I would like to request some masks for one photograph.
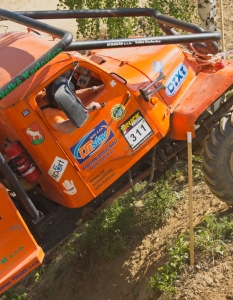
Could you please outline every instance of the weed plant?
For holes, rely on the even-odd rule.
[[[90,266],[94,254],[104,259],[109,259],[114,257],[118,254],[126,251],[135,240],[147,234],[156,226],[162,224],[170,213],[175,201],[174,193],[169,186],[169,176],[166,180],[162,178],[149,186],[148,192],[137,202],[130,190],[116,200],[106,209],[101,212],[93,221],[89,221],[80,228],[73,236],[69,243],[65,244],[65,249],[66,257],[63,258],[65,265],[61,261],[57,262],[52,274],[55,279],[57,274],[61,272],[60,267],[63,271],[71,264],[76,265],[79,270]],[[32,273],[34,285],[39,283],[44,275],[49,281],[51,277],[51,266],[48,268],[43,266]],[[13,287],[4,293],[3,300],[22,300],[27,298],[27,293],[16,292],[17,287]],[[136,191],[139,192],[143,189],[146,183],[142,182],[135,186]],[[74,262],[75,257],[79,260]],[[63,251],[60,248],[58,252]]]
[[[158,268],[158,271],[149,280],[147,289],[149,292],[151,288],[154,289],[156,295],[162,292],[167,299],[172,299],[172,296],[175,294],[176,290],[174,282],[177,278],[183,269],[188,258],[189,254],[189,244],[188,235],[186,234],[180,236],[174,244],[168,248],[169,261],[165,263],[165,265]]]
[[[136,201],[130,190],[116,200],[113,204],[103,211],[92,221],[87,223],[83,226],[82,231],[78,233],[72,242],[67,245],[69,254],[73,255],[79,253],[84,253],[86,257],[91,254],[95,253],[105,258],[111,258],[127,249],[134,240],[136,238],[150,231],[152,227],[159,225],[166,219],[174,203],[175,199],[172,191],[169,187],[167,181],[166,182],[163,178],[150,186],[150,191],[143,196],[140,201]],[[145,183],[136,184],[136,190],[138,191],[144,188]]]
[[[226,243],[232,241],[233,235],[233,216],[224,217],[219,221],[217,217],[218,216],[210,215],[205,218],[206,227],[200,226],[196,227],[195,244],[197,252],[201,252],[205,254],[207,258],[211,257],[213,261],[221,255],[224,255],[226,251]]]
[[[21,293],[17,292],[17,293],[13,290],[15,289],[11,289],[7,290],[4,294],[3,299],[6,300],[26,300],[28,296],[29,295],[25,292],[19,292]]]
[[[183,269],[187,266],[189,255],[189,232],[183,234],[177,239],[173,245],[168,248],[168,261],[163,266],[159,267],[156,273],[148,280],[147,291],[154,296],[163,293],[166,299],[173,299],[173,297],[176,292],[175,280],[179,278]],[[226,243],[232,241],[233,237],[233,216],[219,218],[214,215],[207,215],[202,225],[196,226],[194,240],[195,248],[195,252],[198,256],[198,260],[209,259],[210,256],[214,260],[226,253]]]

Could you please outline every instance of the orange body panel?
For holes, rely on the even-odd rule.
[[[188,89],[181,95],[179,99],[171,109],[171,128],[169,133],[169,137],[178,140],[186,140],[187,136],[187,132],[192,132],[193,137],[195,136],[194,129],[194,125],[196,120],[201,114],[204,111],[217,99],[232,85],[233,81],[233,62],[225,62],[225,68],[217,71],[211,72],[212,70],[209,70],[210,72],[200,72],[190,85]]]
[[[67,207],[81,207],[97,196],[131,167],[159,141],[169,131],[169,116],[166,112],[167,106],[158,93],[158,101],[155,105],[144,103],[143,99],[138,98],[138,88],[150,83],[151,78],[133,65],[127,64],[121,67],[115,59],[116,65],[112,64],[112,69],[108,69],[107,63],[98,65],[84,57],[71,55],[68,63],[66,54],[60,54],[31,77],[30,88],[26,94],[22,92],[22,98],[32,90],[31,96],[19,101],[14,97],[14,91],[0,102],[3,107],[9,107],[3,113],[9,124],[0,120],[0,126],[5,133],[5,138],[12,140],[18,139],[30,155],[41,172],[39,180],[42,189],[38,190],[44,196]],[[65,70],[72,67],[71,61],[79,60],[79,65],[92,71],[104,82],[105,90],[94,99],[100,103],[106,102],[106,106],[102,110],[91,113],[87,122],[73,133],[67,136],[56,131],[43,119],[43,114],[37,106],[35,100],[36,94],[48,84],[47,78],[53,79]],[[136,119],[146,123],[141,123],[144,136],[139,144],[130,146],[126,138],[127,132],[120,127]],[[159,72],[153,71],[154,55],[153,50],[149,59],[148,47],[144,47],[145,56],[149,60],[148,69],[152,78],[157,76]],[[30,136],[26,134],[28,128],[39,131],[43,138],[40,143],[35,144]],[[85,137],[91,134],[97,140],[104,138],[94,150],[90,143],[97,144],[92,139],[84,141]],[[125,114],[119,119],[114,118],[113,114],[116,107],[121,107]],[[119,76],[110,75],[112,72],[130,78],[125,86]],[[25,45],[22,41],[25,37],[14,42],[25,51]],[[67,191],[64,186],[72,183],[74,187],[73,193]],[[44,42],[45,48],[49,49],[51,42]],[[40,54],[36,53],[32,55],[36,58]],[[4,138],[0,143],[3,149]],[[17,103],[10,107],[13,101]],[[77,146],[81,141],[82,147]],[[82,159],[76,156],[83,155]],[[39,37],[34,37],[37,42]],[[55,170],[60,168],[59,172]]]
[[[134,47],[129,50],[124,48],[94,51],[86,57],[75,53],[61,53],[49,62],[14,91],[0,101],[1,108],[4,109],[1,113],[0,125],[5,128],[5,133],[1,136],[0,147],[3,148],[4,139],[19,140],[30,155],[41,173],[39,183],[42,188],[37,191],[46,197],[65,206],[73,208],[83,206],[99,195],[131,167],[165,136],[178,139],[186,139],[185,132],[189,130],[193,131],[193,126],[196,119],[232,82],[231,76],[232,68],[230,63],[221,71],[215,72],[197,73],[195,63],[189,61],[189,55],[183,52],[180,47],[173,45],[157,46]],[[104,90],[94,99],[101,104],[106,103],[103,109],[89,114],[89,118],[85,124],[70,135],[63,134],[55,130],[44,120],[42,111],[38,108],[35,100],[36,94],[61,73],[73,67],[75,60],[83,68],[90,70],[93,75],[104,83]],[[51,47],[54,43],[29,34],[4,34],[0,41],[8,43],[6,48],[13,53],[16,48],[21,49],[22,57],[22,64],[15,69],[13,59],[8,72],[3,68],[0,79],[0,84],[4,84],[25,66],[34,60]],[[166,76],[158,81],[163,84],[164,88],[154,94],[154,103],[147,102],[140,96],[139,89],[143,89],[158,77],[161,72]],[[27,134],[28,129],[40,132],[41,137],[34,141],[32,137]],[[211,88],[218,83],[219,87],[211,96]],[[133,142],[136,132],[139,139],[138,143]],[[115,113],[121,109],[121,116],[116,118]],[[204,103],[196,100],[205,95]],[[67,190],[67,185],[73,186],[72,191]],[[140,124],[134,127],[130,125],[134,122]],[[129,130],[132,140],[132,144],[129,140]],[[152,93],[157,85],[151,87]],[[24,53],[30,52],[29,57]],[[30,50],[26,49],[30,43]],[[39,47],[34,47],[37,42]],[[7,56],[7,50],[3,53]]]
[[[42,263],[44,256],[43,250],[39,247],[29,231],[20,214],[14,205],[5,188],[1,183],[0,186],[0,235],[0,294],[4,292],[19,280],[21,279]]]
[[[0,86],[3,86],[13,78],[20,72],[26,68],[29,64],[33,62],[52,47],[56,43],[53,41],[49,41],[38,36],[25,33],[16,32],[12,33],[0,34],[0,52],[1,56],[0,77]],[[71,60],[70,54],[64,52],[61,53],[50,61],[50,56],[48,59],[49,61],[44,67],[38,65],[38,71],[23,83],[18,86],[8,86],[7,91],[9,95],[0,94],[0,108],[5,108],[10,106],[26,97],[40,85],[47,80],[63,67],[65,63],[69,63]],[[27,77],[28,73],[25,73],[25,77]]]
[[[99,195],[131,167],[165,136],[180,139],[185,139],[184,133],[187,129],[191,130],[198,115],[208,107],[218,95],[230,85],[232,68],[230,64],[222,71],[197,74],[195,63],[189,61],[189,56],[175,45],[157,46],[136,47],[129,49],[111,49],[94,51],[86,57],[75,53],[61,53],[49,62],[15,90],[1,100],[0,105],[4,110],[0,113],[4,117],[0,119],[0,126],[2,134],[0,145],[2,150],[5,138],[12,140],[19,140],[30,155],[41,173],[38,181],[41,187],[36,190],[49,199],[71,208],[83,206]],[[94,77],[100,79],[104,84],[104,90],[95,97],[95,101],[106,104],[101,110],[92,112],[85,124],[70,135],[63,134],[55,130],[44,120],[42,111],[37,106],[35,99],[38,92],[46,87],[48,83],[65,71],[72,68],[75,61],[83,68],[90,70]],[[29,51],[25,66],[48,50],[54,42],[43,40],[43,44],[40,37],[27,34],[4,34],[1,41],[8,43],[6,49],[21,49],[22,57]],[[155,100],[153,104],[144,100],[140,96],[139,89],[143,89],[158,77],[161,71],[166,76],[158,82],[163,84],[164,88],[153,95]],[[11,78],[24,66],[14,67],[16,62],[14,60],[0,71],[0,84],[4,84]],[[41,137],[34,141],[32,137],[26,133],[28,129],[38,131]],[[213,85],[221,87],[212,97],[210,92]],[[207,97],[203,103],[197,100],[200,94]],[[12,74],[7,74],[6,68],[13,69]],[[121,117],[116,116],[117,110],[121,110]],[[37,43],[42,45],[38,48],[31,46]],[[136,132],[139,143],[134,142]],[[67,190],[67,186],[73,186],[72,190]],[[152,93],[157,85],[151,87]],[[130,133],[132,142],[128,142]],[[212,79],[214,85],[208,83]],[[209,81],[203,85],[203,80]],[[205,92],[207,84],[209,90]],[[135,122],[136,126],[130,126]],[[31,48],[27,49],[29,43]]]
[[[105,84],[105,90],[94,100],[100,103],[106,102],[106,106],[102,110],[91,113],[88,120],[83,127],[78,129],[73,133],[69,135],[62,134],[55,130],[40,116],[44,116],[35,105],[33,96],[30,103],[26,100],[22,100],[12,107],[4,110],[4,114],[13,126],[14,130],[8,130],[6,125],[6,132],[11,140],[11,132],[15,132],[25,149],[27,149],[33,160],[42,173],[39,179],[43,191],[40,191],[44,196],[65,206],[72,207],[79,207],[84,205],[89,202],[98,195],[132,166],[141,157],[146,153],[163,137],[157,128],[155,123],[146,114],[140,104],[142,100],[135,106],[136,99],[122,83],[114,79],[115,85],[111,87],[109,76],[107,73],[102,72],[101,76]],[[126,120],[135,115],[138,117],[143,117],[149,125],[151,135],[140,149],[140,153],[131,148],[119,128]],[[80,149],[79,153],[83,156],[83,160],[75,158],[74,152],[71,148],[86,136],[94,131],[96,138],[99,130],[105,135],[105,128],[107,137],[95,150],[88,148],[88,143],[84,143]],[[161,112],[158,116],[158,126],[161,120],[169,127],[168,119],[163,117],[167,106],[161,101],[155,107],[151,105],[147,110],[153,115],[153,111],[157,106],[161,106]],[[44,139],[38,144],[34,144],[32,139],[26,134],[27,128],[32,128],[39,130]],[[112,119],[112,108],[121,105],[124,107],[125,114],[121,121]],[[74,194],[68,194],[64,188],[64,184],[72,181],[76,191]],[[58,177],[56,172],[48,174],[49,169],[59,167],[60,160],[60,168],[63,168]],[[128,102],[124,105],[126,98],[130,94]],[[89,68],[95,70],[90,64]],[[24,112],[28,113],[25,118]],[[87,63],[83,64],[87,67]]]
[[[28,18],[23,24],[32,24],[33,28],[61,38],[59,42],[31,33],[11,32],[0,35],[0,153],[6,158],[1,163],[0,180],[4,180],[17,194],[17,186],[29,192],[22,197],[30,196],[29,202],[33,212],[39,212],[40,217],[34,220],[39,243],[46,250],[58,244],[74,230],[78,220],[87,221],[117,196],[116,192],[125,190],[129,169],[136,180],[147,178],[150,165],[152,174],[157,178],[174,164],[184,144],[177,140],[185,140],[187,131],[191,131],[194,137],[194,127],[196,119],[229,88],[233,81],[233,62],[218,63],[221,70],[216,70],[213,62],[215,58],[208,61],[210,67],[203,67],[198,64],[205,56],[194,52],[189,53],[180,45],[170,45],[175,39],[160,39],[151,42],[147,39],[129,40],[125,43],[107,43],[106,49],[90,51],[85,55],[61,49],[86,49],[71,42],[72,34],[52,27],[48,30],[40,23]],[[42,263],[44,256],[43,250],[38,246],[16,207],[18,199],[11,200],[4,186],[0,182],[0,294]],[[55,128],[65,125],[66,131],[58,132],[46,121],[44,108],[49,113],[54,106],[45,104],[40,108],[36,100],[38,93],[42,97],[50,83],[65,72],[75,69],[70,80],[76,88],[90,88],[82,94],[90,95],[81,100],[86,110],[80,104],[73,91],[69,90],[67,82],[56,90],[55,97],[59,98],[57,105],[70,120],[57,124]],[[62,134],[74,128],[70,121],[77,125],[76,120],[70,116],[81,116],[84,124],[69,134]],[[101,109],[88,112],[87,105],[93,101],[101,104]],[[199,28],[193,27],[187,24],[177,27],[192,32],[199,32]],[[205,50],[210,48],[208,44],[195,44],[188,48]],[[14,186],[12,178],[14,174],[22,180]],[[211,44],[211,53],[216,53],[218,48]],[[171,23],[167,22],[164,28],[169,32]],[[130,48],[124,48],[123,45],[137,45]],[[112,49],[121,44],[123,48]],[[89,43],[98,47],[99,43]],[[24,17],[17,15],[17,20]],[[60,229],[59,234],[54,233]]]

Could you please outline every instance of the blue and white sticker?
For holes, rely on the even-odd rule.
[[[48,172],[48,173],[55,181],[59,182],[67,166],[68,162],[68,161],[62,158],[56,156]]]
[[[163,70],[164,66],[162,62],[154,61],[153,66],[153,71],[157,73],[159,73],[163,72]]]
[[[186,78],[188,74],[188,70],[186,66],[185,65],[181,63],[173,72],[168,79],[166,83],[166,92],[167,96],[171,97],[172,96],[177,92],[182,85]]]
[[[22,113],[23,116],[25,117],[30,114],[30,113],[29,109],[25,109]]]
[[[70,149],[71,152],[79,164],[81,164],[87,160],[87,159],[93,155],[111,139],[115,136],[113,132],[110,127],[105,120],[103,120],[95,127],[90,131],[80,140],[73,145]]]

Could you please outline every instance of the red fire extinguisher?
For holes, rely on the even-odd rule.
[[[16,141],[6,147],[5,151],[7,155],[11,160],[16,167],[19,172],[25,179],[28,183],[31,183],[36,181],[40,175],[40,172],[34,164],[30,157],[22,147],[20,143]]]

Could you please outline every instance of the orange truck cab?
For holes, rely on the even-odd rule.
[[[0,18],[9,19],[58,38],[58,41],[34,33],[11,32],[0,35],[0,162],[1,180],[9,190],[17,193],[13,198],[29,228],[33,228],[38,246],[28,230],[18,212],[2,187],[0,191],[5,193],[6,201],[0,204],[0,225],[4,220],[3,216],[12,215],[1,229],[0,268],[0,292],[9,286],[23,274],[27,272],[42,261],[43,253],[40,246],[46,251],[54,247],[76,228],[77,220],[86,221],[92,218],[122,193],[130,188],[134,189],[133,184],[150,176],[150,181],[157,179],[177,161],[179,155],[186,147],[187,132],[191,132],[194,139],[194,150],[198,149],[208,130],[216,120],[216,116],[209,113],[210,106],[215,104],[232,84],[233,64],[216,56],[218,49],[217,42],[222,36],[216,32],[206,32],[198,26],[167,17],[152,9],[121,9],[90,11],[86,16],[93,18],[98,17],[149,16],[155,19],[167,36],[154,37],[75,42],[69,32],[45,24],[35,19],[52,18],[83,18],[83,11],[19,12],[15,13],[0,9]],[[69,134],[65,134],[54,128],[45,116],[45,109],[51,107],[51,103],[45,108],[39,105],[38,98],[56,78],[64,76],[69,71],[71,75],[66,79],[73,84],[76,90],[87,88],[93,88],[93,96],[79,100],[70,89],[69,84],[61,86],[55,94],[57,108],[78,128]],[[90,111],[86,108],[91,101],[99,102],[101,109]],[[172,26],[192,33],[185,35],[175,35]],[[232,105],[232,98],[224,104],[224,112]],[[95,94],[96,86],[104,85],[101,93]],[[81,55],[78,50],[89,50],[86,55]],[[223,108],[218,108],[217,115],[222,116]],[[22,239],[15,241],[18,234],[22,234]],[[179,43],[185,43],[186,49],[180,47]]]
[[[42,263],[44,256],[44,252],[38,245],[29,230],[23,219],[13,203],[4,186],[0,183],[0,234],[1,238],[0,243],[0,294],[1,294]]]

